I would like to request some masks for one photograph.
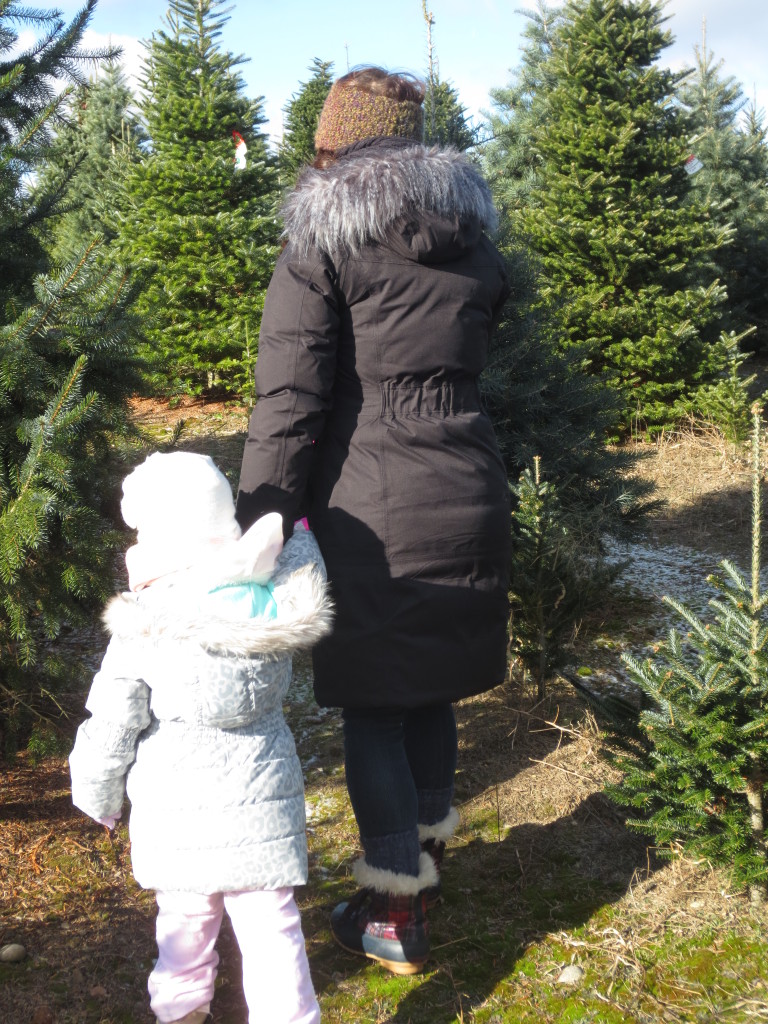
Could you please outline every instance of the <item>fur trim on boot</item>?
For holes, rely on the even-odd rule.
[[[439,822],[429,825],[420,824],[418,828],[422,851],[431,857],[436,871],[437,882],[426,887],[423,893],[427,910],[434,909],[442,900],[442,886],[441,873],[446,843],[452,836],[459,823],[459,814],[455,808],[451,808],[446,818]]]
[[[452,837],[460,822],[460,817],[456,808],[451,808],[447,816],[441,821],[430,825],[424,824],[418,824],[418,833],[420,842],[423,843],[427,840],[431,839],[438,840],[444,843],[448,841]]]
[[[421,891],[438,882],[438,874],[433,860],[429,853],[422,852],[419,861],[419,874],[415,876],[398,873],[368,865],[364,858],[357,860],[353,866],[353,875],[358,884],[363,888],[371,889],[382,895],[405,896],[415,896]]]

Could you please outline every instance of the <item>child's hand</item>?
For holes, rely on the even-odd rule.
[[[115,826],[116,822],[120,819],[121,815],[119,812],[117,815],[101,818],[95,819],[98,823],[104,826],[111,831]]]

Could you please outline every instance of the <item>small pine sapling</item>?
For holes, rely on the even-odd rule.
[[[685,637],[672,628],[666,641],[654,648],[660,659],[641,662],[630,656],[623,657],[632,677],[651,702],[639,720],[642,739],[631,752],[616,759],[625,776],[607,792],[618,803],[638,810],[642,816],[630,819],[628,825],[654,836],[659,845],[680,846],[685,852],[731,870],[735,884],[748,888],[754,901],[768,899],[768,838],[765,818],[768,775],[768,592],[761,591],[761,440],[762,410],[757,404],[752,407],[752,528],[751,583],[728,559],[720,562],[720,573],[707,578],[719,593],[709,603],[714,619],[706,623],[681,602],[667,596],[663,600],[688,623]]]
[[[510,487],[517,502],[513,514],[513,547],[510,594],[511,609],[510,652],[536,682],[538,700],[545,696],[547,680],[563,660],[565,644],[579,617],[594,595],[594,589],[605,583],[611,570],[596,560],[580,542],[573,518],[563,509],[556,484],[541,479],[540,458],[535,456],[533,469],[524,470],[517,484]]]

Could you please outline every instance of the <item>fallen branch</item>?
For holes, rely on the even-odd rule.
[[[554,764],[545,760],[540,760],[535,758],[529,757],[529,761],[543,765],[574,776],[588,782],[593,785],[597,785],[596,780],[577,772]]]
[[[54,832],[49,832],[35,843],[28,855],[28,856],[33,872],[38,875],[42,873],[42,868],[37,861],[37,855],[41,848],[50,840],[54,838]]]

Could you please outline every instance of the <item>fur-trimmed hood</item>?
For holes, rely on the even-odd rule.
[[[103,615],[103,622],[111,635],[124,639],[171,640],[193,641],[210,651],[220,651],[237,656],[261,655],[279,657],[303,648],[309,648],[331,631],[333,620],[333,608],[323,575],[315,566],[303,566],[275,588],[274,595],[279,611],[275,619],[256,618],[238,620],[212,616],[196,603],[179,597],[183,587],[170,587],[154,592],[151,588],[138,594],[126,593],[115,596],[108,604]]]
[[[344,248],[354,253],[367,243],[382,243],[395,224],[405,218],[428,214],[456,222],[472,223],[488,233],[495,232],[498,220],[489,188],[479,172],[463,154],[452,148],[426,147],[403,139],[369,139],[341,151],[336,162],[324,170],[309,168],[302,175],[283,207],[284,233],[294,247],[304,256],[313,247],[329,254]]]

